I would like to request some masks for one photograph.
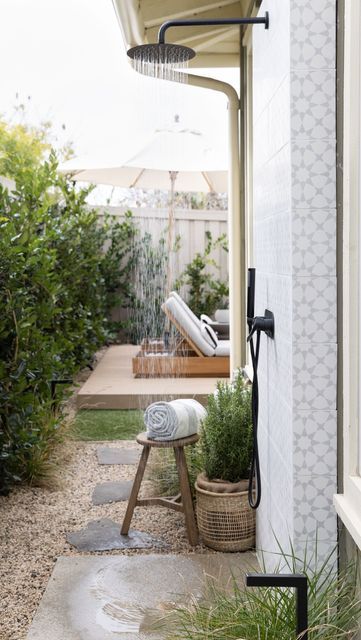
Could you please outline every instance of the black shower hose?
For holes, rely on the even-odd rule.
[[[261,500],[261,481],[258,446],[258,410],[259,406],[258,385],[258,373],[257,375],[260,346],[261,332],[259,329],[256,333],[256,347],[254,347],[253,336],[250,340],[250,348],[253,370],[252,397],[251,396],[252,410],[253,438],[253,449],[252,460],[250,470],[248,493],[248,498],[249,504],[252,509],[257,509]]]

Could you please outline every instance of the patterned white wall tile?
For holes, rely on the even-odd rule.
[[[319,69],[330,69],[335,67],[336,55],[336,0],[291,0],[291,67],[300,69],[304,68]]]
[[[267,273],[282,274],[291,274],[292,268],[291,214],[289,210],[267,218],[254,224],[254,235],[256,239],[254,250],[254,255],[256,268]]]
[[[336,303],[337,297],[336,277],[311,278],[307,277],[295,277],[293,280],[293,333],[294,340],[298,342],[331,343],[337,341]]]
[[[324,575],[329,571],[337,573],[337,539],[324,541],[309,538],[305,540],[300,540],[296,539],[294,543],[294,552],[299,561],[297,565],[301,573],[304,566],[313,570],[321,569],[325,564],[325,571]]]
[[[336,476],[307,476],[309,477],[294,475],[293,497],[294,519],[294,532],[296,539],[301,540],[311,538],[326,541],[337,539],[337,516],[332,502],[333,496],[337,489]]]
[[[293,417],[293,464],[295,473],[299,476],[312,476],[325,475],[334,476],[337,471],[337,412],[319,411],[296,412]]]
[[[320,209],[333,208],[336,206],[336,168],[335,141],[331,140],[296,140],[292,142],[292,151],[291,155],[292,167],[292,198],[293,206],[297,208],[322,208]]]
[[[300,70],[291,73],[291,137],[299,139],[330,139],[335,137],[335,112],[336,108],[335,81],[335,70],[322,70],[312,71]]]
[[[337,365],[337,344],[293,344],[293,406],[296,411],[305,410],[336,410],[336,387]]]
[[[292,222],[292,251],[293,273],[298,276],[336,276],[336,209],[326,210],[307,210],[297,209],[293,211]]]

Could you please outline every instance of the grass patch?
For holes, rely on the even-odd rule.
[[[207,581],[208,592],[204,601],[193,600],[189,605],[181,606],[163,619],[163,626],[167,632],[165,636],[168,640],[286,640],[296,638],[295,631],[296,622],[295,618],[296,604],[294,590],[281,588],[244,588],[244,579],[238,580],[234,577],[232,590],[223,588],[215,582]],[[319,564],[317,550],[308,557],[307,548],[303,558],[296,557],[293,550],[291,554],[281,553],[280,565],[289,573],[302,573],[307,576],[308,586],[309,640],[354,640],[358,637],[361,602],[357,589],[357,567],[353,564],[336,574],[334,565],[336,549],[332,551],[323,563]],[[267,572],[263,565],[262,572]]]
[[[78,412],[75,419],[72,430],[73,437],[78,440],[91,441],[120,440],[125,440],[132,439],[139,433],[145,429],[143,419],[143,412],[138,410],[84,410]]]

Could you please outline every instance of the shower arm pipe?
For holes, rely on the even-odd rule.
[[[241,206],[241,180],[239,142],[239,122],[240,100],[237,92],[232,85],[217,79],[190,73],[178,72],[179,77],[186,75],[189,85],[217,91],[225,94],[228,99],[228,139],[229,159],[228,182],[228,236],[229,252],[228,256],[229,272],[229,288],[230,294],[229,298],[230,316],[230,373],[246,364],[246,340],[245,319],[246,315],[245,302],[246,270],[245,259],[245,222]]]
[[[165,44],[165,35],[167,30],[172,27],[191,26],[234,26],[256,24],[265,24],[265,29],[269,29],[269,13],[266,11],[264,17],[237,18],[223,19],[206,19],[184,20],[170,20],[163,23],[160,28],[158,34],[158,44]]]

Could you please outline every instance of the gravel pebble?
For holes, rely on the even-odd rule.
[[[21,486],[16,488],[6,497],[0,496],[0,640],[25,640],[30,624],[41,599],[58,556],[86,555],[72,547],[65,541],[65,534],[82,528],[91,520],[107,517],[121,524],[127,503],[115,503],[99,506],[92,505],[91,496],[96,483],[134,478],[135,465],[98,465],[96,451],[99,446],[121,446],[134,449],[134,441],[98,442],[92,443],[67,440],[59,449],[59,458],[62,462],[56,478],[55,488],[29,487]],[[169,544],[166,553],[212,552],[201,545],[194,548],[190,547],[187,540],[182,514],[160,507],[136,507],[132,522],[132,528],[147,532],[162,539]],[[162,552],[157,549],[113,551],[111,555],[131,554]],[[146,480],[142,484],[142,495],[152,495],[152,484]],[[97,552],[96,555],[110,555],[109,553]]]

